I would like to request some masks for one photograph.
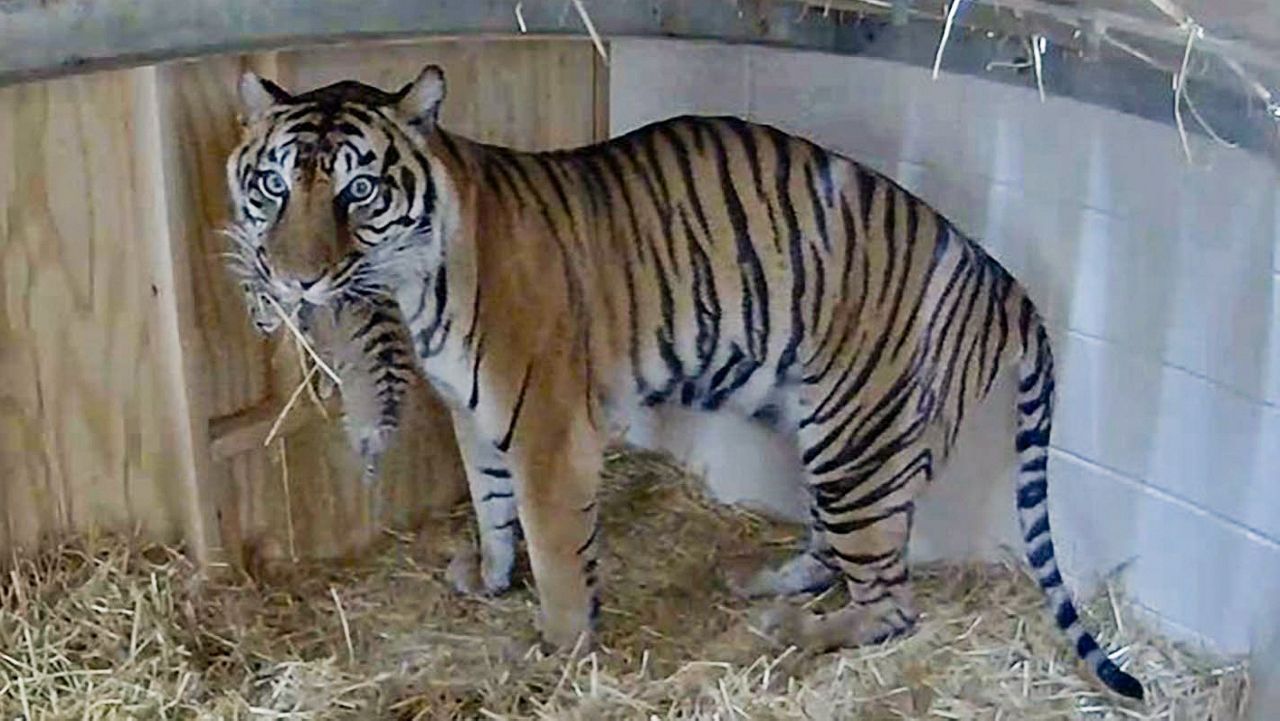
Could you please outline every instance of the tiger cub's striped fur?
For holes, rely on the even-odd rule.
[[[607,142],[570,151],[526,153],[469,141],[436,126],[444,75],[433,66],[396,94],[348,81],[296,96],[250,74],[241,83],[247,116],[246,135],[227,165],[240,223],[253,230],[267,291],[290,308],[394,297],[407,324],[419,368],[451,406],[480,527],[480,562],[460,559],[451,570],[460,587],[496,592],[508,586],[518,526],[525,531],[547,641],[566,646],[591,630],[596,614],[597,493],[603,448],[630,407],[665,403],[769,418],[799,446],[811,489],[813,528],[810,546],[781,568],[763,571],[743,590],[752,594],[791,594],[844,580],[851,596],[846,608],[830,614],[779,619],[776,630],[822,646],[869,643],[910,629],[915,617],[907,581],[906,551],[915,499],[945,460],[968,408],[983,400],[1001,372],[1018,374],[1018,509],[1029,559],[1063,630],[1101,679],[1123,695],[1141,696],[1141,685],[1114,665],[1081,624],[1057,567],[1049,532],[1046,475],[1054,366],[1044,324],[1025,291],[1001,266],[929,206],[889,180],[839,155],[773,128],[729,118],[679,118],[651,125]]]
[[[305,305],[293,307],[295,325],[307,336],[311,345],[327,362],[340,381],[344,431],[350,446],[359,456],[363,465],[362,482],[369,487],[376,481],[380,462],[400,426],[402,409],[413,369],[412,352],[396,302],[383,297],[338,302],[327,306]],[[254,327],[265,336],[274,333],[283,323],[280,313],[267,298],[271,272],[257,251],[262,242],[251,237],[247,226],[237,225],[226,233],[234,246],[229,256],[231,271],[238,281]],[[335,383],[325,373],[316,373],[313,386],[322,398],[328,398],[335,390]]]
[[[364,465],[363,480],[367,487],[377,480],[380,462],[399,428],[405,399],[413,370],[412,354],[396,304],[385,299],[315,309],[305,323],[305,332],[317,340],[317,350],[330,359],[331,366],[342,383],[340,390],[343,413],[343,427],[350,445],[359,455]],[[318,377],[321,383],[328,383],[329,378],[321,373]]]

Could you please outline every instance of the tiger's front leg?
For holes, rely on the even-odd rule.
[[[599,533],[597,503],[604,448],[603,437],[583,418],[556,417],[556,411],[564,411],[564,404],[552,402],[548,407],[549,416],[520,426],[512,452],[515,469],[515,491],[540,604],[539,625],[545,643],[565,650],[580,642],[588,644],[600,608],[597,593],[597,538]]]
[[[462,456],[477,524],[479,559],[475,548],[467,547],[454,554],[446,575],[455,590],[468,595],[498,595],[509,589],[516,556],[516,544],[520,527],[509,459],[476,431],[474,419],[467,411],[454,411],[452,416],[456,437]]]

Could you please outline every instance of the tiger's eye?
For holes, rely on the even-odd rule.
[[[266,171],[260,175],[260,185],[263,191],[268,194],[273,196],[280,197],[284,196],[288,190],[288,185],[286,180],[280,173],[273,171]]]
[[[346,192],[352,202],[360,202],[366,200],[373,195],[376,189],[376,184],[372,178],[368,176],[359,176],[353,180],[348,184]]]

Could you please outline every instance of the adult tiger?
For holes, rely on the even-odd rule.
[[[811,487],[813,526],[809,548],[776,570],[764,570],[744,589],[751,594],[794,594],[846,580],[851,598],[845,609],[780,625],[806,643],[826,647],[873,642],[909,630],[916,616],[907,584],[906,550],[915,498],[948,455],[966,409],[982,400],[1000,373],[1015,368],[1019,379],[1017,505],[1028,557],[1061,627],[1101,680],[1122,695],[1141,698],[1142,685],[1111,662],[1081,623],[1058,570],[1049,533],[1046,470],[1054,384],[1047,330],[1025,291],[1001,266],[924,202],[858,163],[773,128],[730,118],[679,118],[651,125],[610,141],[574,150],[530,154],[473,142],[436,126],[446,83],[433,65],[395,94],[348,80],[296,96],[250,73],[241,80],[245,136],[228,160],[228,180],[259,287],[290,309],[392,296],[399,303],[420,369],[451,406],[479,524],[480,572],[463,555],[449,567],[458,587],[495,594],[509,586],[518,525],[523,527],[540,600],[542,636],[555,645],[569,645],[590,631],[599,606],[596,595],[597,496],[603,447],[631,406],[669,403],[767,418],[798,442]]]

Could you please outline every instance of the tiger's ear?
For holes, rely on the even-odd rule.
[[[446,88],[444,73],[440,67],[434,64],[426,66],[414,81],[401,90],[401,98],[397,103],[397,110],[411,125],[425,134],[431,132],[437,123],[440,105],[445,96]]]
[[[252,71],[247,71],[242,74],[238,84],[238,93],[241,107],[239,117],[241,124],[247,124],[260,117],[269,110],[276,105],[285,103],[293,98],[290,94],[274,82],[262,78]]]

